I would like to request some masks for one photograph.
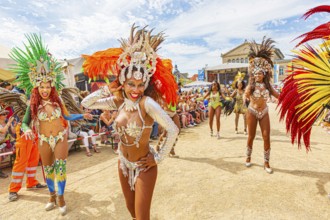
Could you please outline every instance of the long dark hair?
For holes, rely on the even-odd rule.
[[[237,90],[238,88],[238,83],[240,83],[241,81],[242,85],[242,89],[243,91],[246,87],[246,84],[244,80],[240,81],[239,79],[237,82],[236,80],[235,87]]]
[[[222,92],[221,91],[221,87],[219,83],[220,82],[215,81],[214,80],[210,86],[209,91],[211,94],[212,90],[212,89],[214,82],[217,86],[217,90],[220,94],[220,96]]]

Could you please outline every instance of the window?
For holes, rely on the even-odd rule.
[[[279,69],[279,75],[284,75],[284,69],[285,68],[281,67]]]
[[[236,61],[236,63],[239,63],[239,58],[237,58]]]
[[[245,63],[248,63],[248,58],[245,58]]]
[[[231,63],[231,61],[232,60],[228,59],[228,63]]]
[[[235,63],[235,59],[234,60],[233,58],[232,63]]]
[[[244,63],[244,58],[241,58],[241,63]]]

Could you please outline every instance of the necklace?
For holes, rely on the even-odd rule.
[[[137,101],[133,102],[133,101],[127,98],[124,98],[125,108],[126,111],[134,111],[138,109],[139,101],[141,100],[141,96]]]
[[[265,87],[264,83],[255,82],[255,85],[261,88],[261,89]]]
[[[52,105],[52,102],[49,100],[42,100],[42,105],[43,107],[47,105],[47,104]]]

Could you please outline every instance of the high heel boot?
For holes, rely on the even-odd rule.
[[[251,163],[252,147],[247,146],[246,155],[247,156],[245,166],[247,167],[251,167],[252,164]]]
[[[270,152],[271,149],[270,148],[266,151],[264,151],[264,168],[266,172],[270,174],[274,172],[273,171],[272,168],[268,167],[266,167],[266,163],[267,163],[269,167]]]
[[[50,195],[50,201],[46,204],[45,209],[47,211],[49,211],[55,208],[56,206],[56,197],[57,197],[56,193],[54,193]]]

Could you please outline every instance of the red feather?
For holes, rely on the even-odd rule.
[[[316,13],[325,12],[326,12],[330,13],[330,6],[326,5],[320,5],[322,6],[318,6],[311,9],[306,12],[302,17],[303,18],[306,20],[308,17]]]
[[[295,46],[297,47],[302,44],[311,40],[323,38],[321,39],[329,39],[330,33],[330,22],[327,22],[317,27],[313,30],[304,34],[303,34],[298,37],[293,40],[295,40],[299,38],[304,38]]]
[[[157,58],[156,70],[151,79],[152,79],[151,83],[155,85],[156,92],[162,97],[164,101],[168,104],[174,105],[177,104],[178,97],[177,96],[177,92],[178,88],[174,77],[172,73],[172,69],[173,67],[171,61],[167,59],[162,60],[159,58]]]

